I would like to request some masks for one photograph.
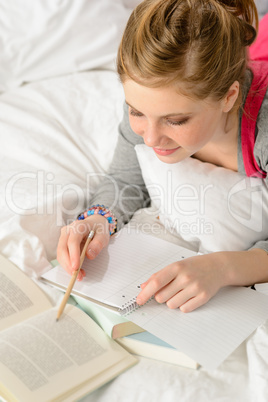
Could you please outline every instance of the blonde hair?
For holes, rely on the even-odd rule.
[[[118,52],[117,61],[117,70],[122,82],[129,78],[148,87],[157,87],[172,84],[176,82],[186,84],[187,91],[190,91],[190,95],[199,99],[204,99],[210,96],[217,100],[223,99],[232,84],[237,80],[242,87],[247,65],[247,47],[255,40],[258,23],[258,15],[254,0],[222,0],[144,0],[132,13],[125,29]]]

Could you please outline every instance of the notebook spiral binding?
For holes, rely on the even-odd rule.
[[[118,311],[121,314],[119,315],[124,315],[128,314],[132,312],[140,307],[137,303],[136,300],[136,298],[133,298],[128,301],[129,302],[124,303]]]
[[[136,299],[136,297],[131,299],[128,302],[124,303],[118,311],[121,316],[130,314],[138,309],[142,307],[142,305],[137,304]],[[154,296],[153,296],[144,304],[147,304],[152,300],[154,299]]]

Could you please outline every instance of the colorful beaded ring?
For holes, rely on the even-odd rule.
[[[97,204],[92,206],[77,217],[78,220],[82,220],[91,215],[95,214],[99,214],[103,216],[107,219],[109,223],[109,227],[110,235],[112,235],[116,232],[117,222],[117,221],[113,213],[103,205],[101,205]]]

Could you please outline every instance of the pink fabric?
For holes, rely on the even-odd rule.
[[[250,46],[249,51],[249,56],[251,60],[261,60],[268,61],[268,14],[266,14],[261,20],[259,24],[259,29],[257,38],[255,42]]]
[[[258,165],[255,159],[254,152],[256,125],[258,114],[268,87],[268,14],[266,14],[259,23],[259,29],[257,39],[249,48],[250,67],[253,73],[253,79],[250,90],[245,103],[241,127],[241,139],[243,159],[246,173],[249,177],[256,177],[265,178],[266,174]]]
[[[245,103],[241,126],[241,141],[243,158],[245,169],[247,176],[265,178],[266,174],[258,165],[255,159],[254,152],[256,125],[258,114],[268,87],[268,62],[264,61],[251,61],[250,66],[253,73],[253,80]]]

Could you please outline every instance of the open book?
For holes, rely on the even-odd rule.
[[[74,401],[101,386],[137,362],[135,358],[105,334],[95,322],[86,314],[75,306],[67,305],[60,320],[56,322],[57,311],[52,306],[47,297],[37,285],[21,271],[5,258],[0,255],[0,396],[9,401],[31,402],[54,401]]]
[[[110,307],[141,327],[187,355],[207,369],[215,369],[268,317],[268,296],[247,288],[235,287],[222,288],[210,301],[193,312],[185,314],[178,309],[170,309],[164,304],[158,304],[153,298],[140,308],[135,301],[141,283],[147,280],[150,275],[171,263],[196,254],[191,251],[155,237],[131,230],[127,226],[111,239],[109,246],[93,261],[85,260],[83,267],[87,273],[83,281],[75,283],[73,294],[77,295]],[[44,274],[43,279],[54,286],[63,289],[67,288],[70,278],[63,268],[59,266]]]

